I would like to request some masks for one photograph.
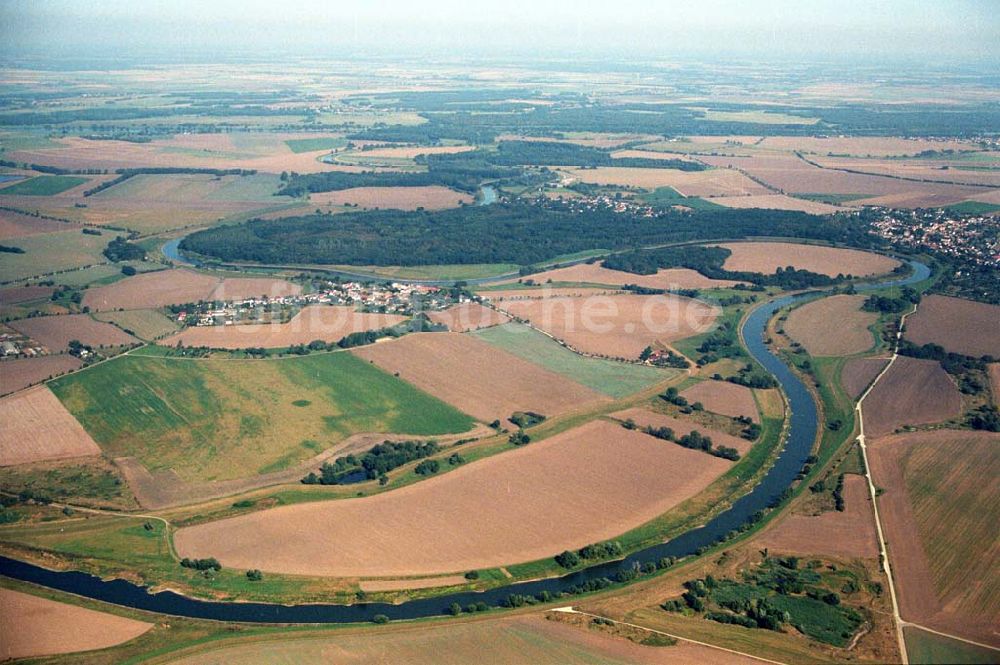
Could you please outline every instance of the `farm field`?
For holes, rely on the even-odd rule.
[[[731,465],[727,461],[677,446],[605,421],[595,421],[537,443],[473,463],[439,477],[390,492],[369,497],[283,507],[179,529],[174,540],[182,556],[201,557],[214,556],[227,566],[304,574],[340,576],[383,576],[432,574],[487,568],[512,562],[536,560],[621,534],[659,515],[704,488]],[[594,505],[600,505],[600,518],[594,515]],[[308,530],[309,538],[299,537]]]
[[[578,350],[590,354],[617,358],[636,359],[645,348],[691,336],[709,329],[718,315],[718,309],[699,301],[670,295],[654,296],[622,295],[618,296],[598,296],[582,299],[556,297],[541,299],[504,301],[502,309],[513,317],[525,320]]]
[[[104,311],[122,309],[148,309],[213,299],[241,299],[266,295],[275,297],[300,293],[302,287],[283,280],[268,278],[224,278],[184,269],[170,269],[133,276],[108,285],[89,289],[85,292],[82,304],[94,311]]]
[[[80,607],[5,588],[0,588],[0,659],[4,660],[72,653],[106,648],[136,638],[152,628],[153,624]]]
[[[772,275],[777,269],[789,266],[823,274],[833,277],[839,274],[859,276],[886,274],[899,265],[898,261],[884,256],[859,250],[777,242],[741,242],[719,244],[732,252],[723,265],[726,270],[755,272]]]
[[[752,443],[748,440],[706,427],[696,422],[677,418],[641,407],[633,407],[610,415],[612,417],[622,421],[632,419],[638,427],[667,427],[673,430],[677,436],[683,436],[696,430],[710,437],[715,445],[722,445],[734,448],[743,454],[750,450]]]
[[[867,297],[860,295],[835,295],[816,300],[794,309],[789,315],[784,325],[785,332],[795,341],[799,343],[813,356],[841,356],[859,353],[869,350],[875,342],[870,328],[878,319],[878,314],[860,309]]]
[[[348,205],[367,209],[389,209],[412,210],[420,209],[437,210],[473,203],[473,196],[441,186],[426,186],[424,187],[365,187],[309,194],[309,202],[320,205],[343,206]]]
[[[98,455],[102,451],[47,387],[38,386],[0,399],[0,419],[3,423],[0,433],[0,467],[41,461]]]
[[[997,651],[980,647],[967,643],[937,635],[912,626],[904,626],[905,643],[909,662],[915,665],[935,665],[948,662],[963,663],[970,665],[991,665],[997,661]]]
[[[466,332],[503,324],[509,321],[509,317],[478,303],[470,302],[451,306],[447,310],[427,312],[428,318],[434,323],[446,325],[451,332]]]
[[[878,557],[878,544],[867,481],[862,475],[846,474],[844,481],[844,512],[832,510],[814,516],[800,515],[789,515],[761,534],[758,540],[761,545],[777,552],[805,556],[818,554],[847,558],[859,557],[873,559]]]
[[[746,416],[759,423],[760,418],[752,390],[747,387],[725,381],[706,380],[682,391],[681,395],[687,399],[690,403],[701,402],[706,410],[716,413],[733,417]]]
[[[762,138],[757,147],[761,150],[776,150],[784,152],[792,152],[796,151],[821,155],[833,154],[866,157],[912,156],[928,150],[942,151],[947,150],[960,151],[980,149],[975,144],[954,140],[932,140],[895,137],[846,137],[770,136]]]
[[[90,179],[76,176],[57,176],[38,176],[18,181],[11,185],[0,188],[0,196],[53,196],[87,183]]]
[[[950,160],[946,158],[938,160],[923,159],[906,161],[895,159],[870,159],[821,156],[812,159],[823,168],[854,171],[884,175],[896,178],[904,178],[929,181],[947,181],[951,183],[1000,187],[1000,171],[962,169],[963,162]]]
[[[0,361],[0,395],[14,392],[57,375],[79,368],[83,363],[76,357],[66,354],[60,354]]]
[[[962,407],[961,396],[949,377],[937,361],[916,359],[900,355],[865,400],[863,411],[867,437],[874,438],[892,433],[896,428],[905,425],[918,425],[940,422],[959,415]]]
[[[5,210],[0,210],[0,239],[8,239],[72,229],[73,227],[63,222]]]
[[[856,400],[872,382],[885,366],[888,361],[886,358],[851,358],[846,361],[841,370],[841,383],[845,391],[852,399]]]
[[[1000,646],[994,630],[1000,611],[1000,577],[998,567],[1000,548],[994,535],[1000,501],[1000,435],[994,433],[947,430],[902,434],[879,439],[872,443],[869,456],[875,483],[885,490],[879,501],[892,564],[898,578],[902,617],[924,625]]]
[[[613,287],[553,287],[547,283],[539,286],[520,286],[508,289],[498,288],[491,288],[479,290],[479,295],[497,304],[502,308],[503,301],[517,300],[563,298],[585,298],[591,296],[604,296],[622,294],[623,290]]]
[[[988,366],[988,376],[989,376],[994,405],[1000,406],[1000,362],[992,363]]]
[[[0,283],[16,281],[32,277],[107,262],[102,252],[111,238],[83,234],[78,230],[65,230],[19,237],[9,240],[6,244],[24,249],[22,254],[4,253],[0,268]]]
[[[584,357],[567,349],[542,333],[522,324],[510,323],[478,331],[475,336],[505,351],[613,398],[622,398],[675,376],[677,371],[601,359]]]
[[[54,353],[65,351],[72,340],[77,340],[85,345],[94,347],[111,346],[125,346],[138,343],[137,339],[110,324],[95,320],[86,314],[68,315],[27,318],[10,322],[10,327],[40,343]]]
[[[151,341],[176,331],[178,326],[173,321],[157,310],[137,310],[113,311],[95,315],[96,320],[111,323],[125,330],[130,331],[135,336],[146,341]]]
[[[345,146],[346,142],[341,136],[316,136],[309,138],[287,139],[284,142],[293,153],[314,152],[322,150],[332,150]]]
[[[48,299],[54,291],[56,287],[48,286],[23,286],[0,289],[0,306],[20,303],[43,299]]]
[[[716,280],[708,278],[693,270],[682,268],[662,269],[651,275],[641,275],[605,268],[596,263],[583,263],[532,274],[526,277],[538,284],[565,282],[621,286],[625,284],[632,284],[644,287],[662,289],[696,289],[734,286],[737,282],[726,280]]]
[[[795,210],[818,215],[832,214],[843,208],[816,201],[811,201],[778,194],[768,194],[760,195],[722,197],[713,198],[712,203],[730,208],[744,209],[751,208],[786,210]]]
[[[550,416],[587,404],[608,399],[598,392],[484,342],[472,335],[453,333],[413,333],[400,338],[354,349],[351,353],[366,361],[370,361],[389,372],[484,422],[504,421],[516,411],[530,411]],[[468,371],[469,367],[476,367],[476,372]]]
[[[351,333],[379,329],[396,325],[408,319],[400,315],[357,312],[352,306],[337,306],[312,305],[301,310],[288,323],[276,323],[189,327],[178,333],[163,340],[163,345],[172,346],[180,343],[185,346],[236,349],[254,347],[279,348],[321,340],[334,343]]]
[[[915,314],[907,318],[905,338],[918,345],[930,343],[937,344],[949,351],[977,357],[989,354],[1000,359],[1000,306],[932,294],[922,299]]]
[[[537,614],[527,616],[496,618],[492,620],[396,628],[390,631],[338,632],[335,636],[321,633],[304,637],[284,637],[280,639],[251,640],[231,646],[222,646],[176,660],[176,665],[214,665],[227,662],[237,662],[254,665],[290,660],[303,665],[319,665],[333,661],[347,665],[359,665],[388,659],[419,665],[461,665],[474,660],[482,660],[485,652],[489,652],[488,662],[522,665],[591,665],[598,663],[609,665],[696,665],[707,662],[717,665],[750,665],[758,661],[687,642],[667,647],[642,646],[621,637],[614,637],[559,621],[550,621]]]
[[[328,353],[276,360],[195,360],[130,356],[123,356],[51,383],[50,388],[110,457],[134,457],[150,471],[173,470],[183,480],[227,480],[280,470],[310,458],[351,435],[363,432],[404,433],[415,436],[429,436],[471,430],[473,421],[451,407],[347,353]]]
[[[683,196],[707,197],[730,196],[767,195],[769,191],[737,171],[729,169],[715,169],[696,172],[654,168],[602,167],[591,169],[569,169],[566,173],[582,182],[607,185],[631,186],[652,190],[661,187],[672,187]]]

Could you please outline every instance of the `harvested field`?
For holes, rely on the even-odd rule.
[[[757,661],[727,652],[687,642],[668,647],[643,646],[623,638],[610,636],[560,621],[549,621],[536,614],[532,615],[470,622],[426,624],[395,627],[390,630],[337,631],[336,636],[325,633],[296,637],[283,636],[281,640],[252,640],[240,644],[206,649],[176,661],[177,665],[215,665],[234,662],[250,665],[262,665],[285,661],[306,665],[324,665],[334,662],[344,665],[397,662],[415,665],[464,665],[471,662],[502,663],[512,665],[673,665],[756,665]]]
[[[799,343],[813,356],[841,356],[859,353],[869,350],[875,343],[870,327],[878,320],[878,313],[862,311],[861,307],[867,298],[862,295],[834,295],[810,302],[793,310],[784,325],[785,332],[795,341]]]
[[[100,448],[46,386],[38,386],[0,400],[0,467],[26,463],[80,457],[100,454]]]
[[[126,310],[124,311],[114,311],[94,315],[98,320],[111,323],[129,332],[142,340],[151,341],[177,331],[175,322],[157,310]]]
[[[680,393],[691,403],[701,402],[706,410],[716,413],[733,417],[746,416],[759,423],[760,419],[753,393],[750,388],[725,381],[708,380],[700,382]]]
[[[999,646],[996,628],[1000,613],[1000,544],[995,535],[1000,512],[1000,434],[969,431],[939,430],[896,435],[873,441],[868,450],[875,483],[885,490],[879,501],[891,561],[897,578],[901,612],[904,619]]]
[[[107,648],[136,638],[152,628],[152,624],[80,607],[0,587],[0,660],[63,654]]]
[[[638,407],[610,414],[612,417],[623,421],[630,418],[640,427],[670,427],[679,437],[697,430],[711,438],[714,445],[723,445],[737,449],[742,455],[751,449],[752,443],[745,439],[716,430],[707,428],[699,423],[683,420],[642,408]]]
[[[471,204],[474,200],[472,196],[443,186],[425,186],[421,187],[365,187],[310,194],[310,203],[337,206],[351,205],[366,209],[388,209],[415,210],[419,208],[434,210],[456,207],[462,204]]]
[[[24,250],[24,254],[4,253],[0,266],[0,282],[13,282],[60,271],[64,271],[107,262],[102,253],[109,240],[106,236],[83,235],[78,228],[74,228],[69,225],[62,225],[66,230],[22,236],[4,243]]]
[[[387,145],[359,151],[354,154],[362,156],[401,159],[412,159],[418,156],[424,155],[455,154],[474,150],[475,146],[464,145],[452,146],[395,146]]]
[[[641,275],[605,268],[596,263],[592,264],[583,263],[533,274],[527,277],[539,285],[550,281],[621,286],[625,284],[633,284],[644,287],[662,289],[697,289],[733,286],[738,283],[730,280],[715,280],[708,278],[693,270],[683,268],[663,269],[652,275]]]
[[[591,296],[606,295],[613,295],[623,293],[620,289],[608,287],[552,287],[548,285],[544,285],[537,287],[524,287],[520,288],[488,290],[479,291],[478,294],[494,302],[513,300],[538,299],[544,299],[558,297],[583,298]]]
[[[841,512],[834,510],[813,516],[790,515],[760,535],[759,544],[777,552],[806,556],[821,555],[850,558],[859,557],[874,559],[878,557],[878,547],[872,508],[866,478],[855,474],[846,474],[844,485],[845,510]]]
[[[843,210],[843,208],[820,202],[801,199],[779,194],[769,194],[767,195],[735,196],[729,197],[717,197],[712,199],[712,203],[727,207],[740,209],[755,208],[800,211],[820,215],[830,214]]]
[[[732,253],[724,263],[726,270],[755,272],[772,275],[780,267],[792,266],[833,277],[839,274],[859,276],[886,274],[899,265],[898,261],[884,256],[859,250],[778,242],[739,242],[718,245],[730,249]]]
[[[12,393],[34,384],[78,368],[82,366],[82,361],[75,357],[67,354],[59,354],[19,359],[0,361],[0,394]]]
[[[466,332],[503,324],[509,322],[509,317],[478,303],[470,302],[456,305],[442,311],[427,312],[428,317],[432,322],[445,325],[453,332]]]
[[[48,299],[56,288],[49,286],[23,286],[0,289],[0,305],[8,305],[42,299]]]
[[[595,421],[537,443],[463,467],[433,479],[370,497],[288,506],[180,529],[176,534],[177,549],[183,556],[216,556],[224,565],[301,574],[341,576],[409,576],[487,568],[513,562],[530,561],[619,535],[656,517],[701,490],[731,466],[727,461],[661,441],[606,421]],[[594,505],[602,506],[595,520]]]
[[[78,340],[85,345],[96,347],[105,346],[124,346],[137,343],[140,341],[111,324],[97,321],[85,314],[38,317],[9,322],[10,327],[42,344],[54,353],[66,350],[71,340]]]
[[[930,343],[938,344],[949,351],[974,356],[990,355],[1000,358],[1000,306],[932,294],[922,299],[915,314],[907,318],[905,336],[907,340],[919,345]]]
[[[514,317],[530,321],[535,326],[563,341],[575,349],[585,353],[615,358],[636,359],[647,346],[655,346],[702,332],[710,328],[718,315],[718,309],[699,301],[670,295],[647,296],[633,295],[597,296],[580,299],[558,297],[529,300],[511,300],[503,302],[502,309]]]
[[[65,223],[49,219],[26,215],[6,210],[0,210],[0,239],[7,239],[58,231],[63,231],[74,227]]]
[[[170,269],[138,275],[110,284],[85,291],[83,303],[94,311],[103,311],[119,309],[145,309],[205,300],[238,300],[265,295],[269,297],[279,297],[301,293],[301,286],[283,280],[270,278],[222,278],[185,269]]]
[[[1000,187],[1000,171],[980,170],[971,171],[957,168],[969,163],[947,159],[919,159],[911,160],[889,159],[884,160],[851,158],[816,157],[812,160],[826,168],[884,175],[897,178],[906,178],[925,181],[980,185]]]
[[[892,433],[895,429],[904,425],[918,425],[940,422],[958,416],[962,408],[961,394],[937,361],[916,359],[900,355],[866,399],[863,406],[866,433],[871,439]]]
[[[173,346],[179,342],[185,346],[236,349],[253,347],[280,348],[300,344],[308,344],[312,341],[336,342],[351,333],[378,329],[392,326],[404,321],[408,318],[400,315],[357,312],[352,306],[337,306],[312,305],[302,310],[286,323],[276,323],[190,327],[162,341],[164,345]]]
[[[709,197],[726,196],[767,195],[769,191],[737,171],[730,169],[717,169],[695,172],[655,168],[599,167],[593,169],[569,169],[568,173],[582,182],[600,184],[639,187],[645,189],[654,190],[659,187],[672,187],[683,196]]]
[[[582,385],[519,358],[471,336],[454,333],[414,333],[397,339],[355,349],[352,353],[365,360],[372,361],[387,372],[398,373],[401,378],[484,422],[503,421],[516,411],[531,411],[551,416],[585,404],[608,399]],[[468,371],[469,367],[476,367],[476,373]]]
[[[407,579],[391,579],[363,580],[359,583],[362,591],[369,592],[416,590],[428,588],[464,585],[470,582],[462,575],[452,575],[427,578]]]
[[[561,138],[518,135],[519,134],[502,134],[497,137],[497,141],[523,141],[546,142],[565,143],[581,145],[604,149],[614,148],[627,143],[633,143],[637,141],[649,141],[659,138],[653,135],[633,134],[623,134],[588,132],[564,132]]]
[[[589,358],[573,352],[549,337],[523,324],[510,323],[474,333],[477,337],[523,359],[564,376],[583,385],[615,398],[625,397],[675,376],[679,371],[595,358]]]
[[[471,431],[472,418],[343,351],[271,360],[185,359],[125,355],[51,383],[50,387],[110,458],[134,457],[151,472],[172,471],[183,481],[217,481],[251,477],[291,468],[359,433],[405,433],[413,438]]]
[[[989,376],[994,405],[1000,406],[1000,362],[992,363],[988,366],[988,376]]]
[[[943,141],[894,137],[809,137],[776,136],[763,138],[758,145],[759,149],[792,152],[796,151],[824,155],[830,154],[879,157],[916,155],[921,152],[932,150],[940,151],[949,150],[958,151],[979,149],[975,144],[952,140]]]
[[[846,361],[842,367],[840,381],[846,393],[854,400],[858,399],[889,361],[885,358],[851,358]]]

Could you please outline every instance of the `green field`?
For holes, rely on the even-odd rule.
[[[146,341],[150,341],[174,332],[178,329],[177,325],[169,318],[157,310],[130,310],[106,312],[93,316],[98,320],[112,323],[128,331],[135,336]]]
[[[935,665],[941,663],[963,663],[971,665],[989,665],[1000,662],[1000,650],[987,649],[927,632],[911,626],[904,626],[903,630],[908,660],[914,665]]]
[[[642,198],[648,203],[655,206],[668,206],[679,205],[698,210],[715,209],[719,209],[724,207],[710,201],[697,197],[690,197],[682,195],[671,187],[660,187],[651,193],[643,195]]]
[[[5,253],[0,260],[0,282],[14,281],[40,275],[107,262],[102,252],[114,235],[107,234],[100,236],[82,234],[79,230],[69,230],[12,238],[4,243],[24,249],[24,254]]]
[[[607,395],[618,398],[629,395],[676,375],[677,371],[584,357],[567,349],[550,338],[524,325],[512,323],[480,330],[472,333],[485,341],[522,358],[560,374]]]
[[[466,431],[473,426],[473,419],[402,381],[345,352],[275,360],[178,359],[124,356],[53,382],[50,387],[111,457],[134,456],[150,470],[173,469],[183,478],[191,480],[231,479],[287,468],[358,432],[392,432],[426,436]],[[305,408],[292,405],[298,399],[310,402]]]
[[[89,178],[55,175],[57,176],[39,176],[20,181],[0,190],[0,194],[7,195],[52,196],[73,188],[88,182]]]
[[[965,201],[960,203],[954,204],[946,207],[947,210],[954,212],[965,214],[971,214],[976,215],[993,213],[1000,210],[1000,205],[975,201]]]

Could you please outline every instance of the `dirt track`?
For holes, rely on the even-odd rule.
[[[402,576],[456,572],[538,559],[592,542],[612,538],[655,517],[699,491],[731,466],[729,462],[650,437],[606,421],[595,421],[545,440],[474,463],[433,479],[373,497],[294,505],[181,529],[175,538],[181,556],[214,556],[227,566],[304,574],[344,576]]]

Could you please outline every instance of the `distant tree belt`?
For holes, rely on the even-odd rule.
[[[410,265],[504,263],[531,265],[570,253],[599,248],[616,250],[667,243],[759,236],[783,236],[838,241],[857,246],[871,246],[872,238],[854,221],[846,217],[819,221],[817,217],[797,211],[745,210],[665,211],[653,219],[605,210],[575,211],[566,204],[553,203],[545,206],[499,203],[488,206],[460,208],[435,212],[390,210],[263,220],[255,219],[242,224],[221,226],[190,234],[181,243],[180,248],[222,260],[290,264]]]
[[[725,270],[723,265],[732,252],[723,247],[684,246],[637,250],[608,256],[601,265],[606,268],[643,275],[653,274],[663,268],[686,268],[694,270],[711,279],[742,281],[765,286],[776,286],[787,289],[810,288],[838,283],[850,275],[834,277],[791,267],[779,268],[775,274],[767,274]]]
[[[219,177],[227,175],[254,175],[258,171],[251,169],[217,169],[174,167],[145,167],[139,168],[117,169],[118,177],[104,182],[83,192],[85,198],[140,175],[202,174],[212,175]]]
[[[495,152],[481,151],[488,162],[499,165],[543,165],[588,167],[593,166],[613,166],[659,168],[671,168],[687,171],[700,171],[709,168],[697,162],[669,158],[659,159],[637,158],[613,158],[608,151],[580,145],[550,141],[502,141]],[[459,160],[468,153],[459,153],[454,155],[435,156],[440,159]]]
[[[79,122],[100,122],[176,116],[210,116],[215,117],[242,116],[310,116],[314,113],[308,109],[296,108],[272,108],[261,105],[251,105],[237,106],[207,105],[181,105],[157,108],[129,107],[98,108],[51,111],[26,111],[0,115],[0,125],[12,125],[21,126],[55,124]]]

